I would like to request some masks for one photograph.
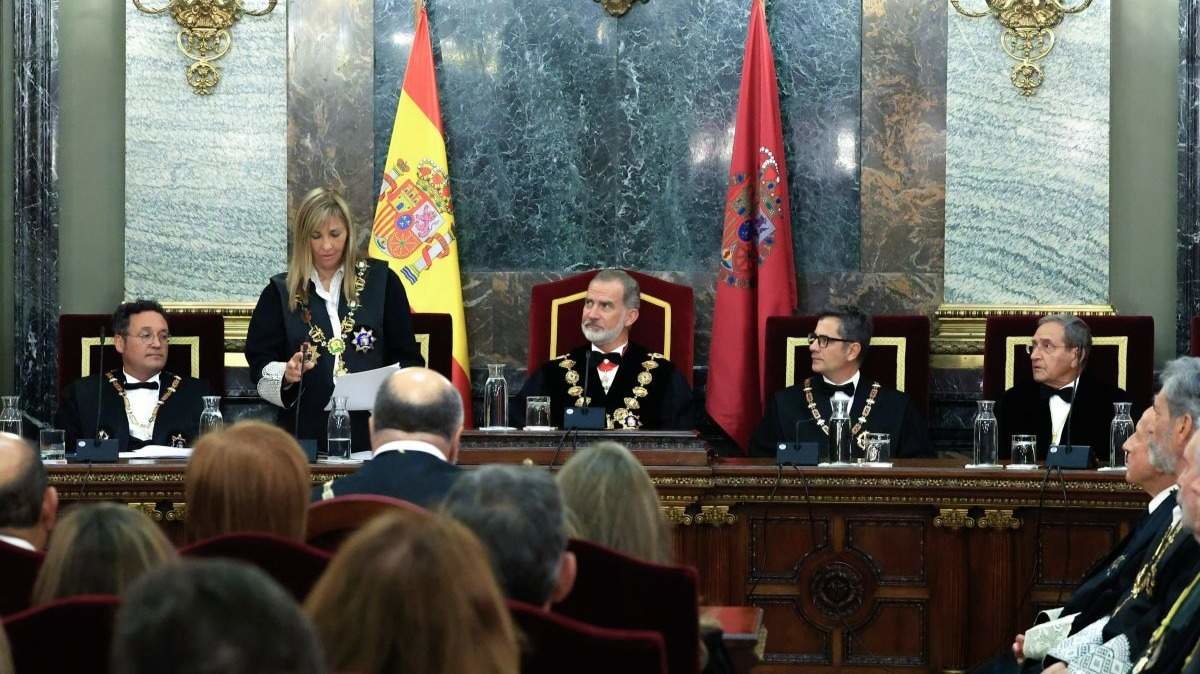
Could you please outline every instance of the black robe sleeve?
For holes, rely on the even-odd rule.
[[[398,363],[401,367],[426,366],[414,337],[410,307],[404,286],[395,273],[389,269],[386,275],[387,280],[385,290],[383,326],[387,341],[385,363]]]
[[[270,282],[262,292],[253,312],[248,327],[244,351],[248,364],[252,383],[256,385],[261,378],[263,368],[272,362],[287,362],[294,354],[289,348],[286,334],[284,310],[279,294]],[[281,390],[281,397],[287,408],[294,404],[298,387],[290,385],[285,382]]]

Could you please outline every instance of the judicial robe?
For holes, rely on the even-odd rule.
[[[1053,389],[1032,380],[1027,380],[1013,386],[1003,394],[996,411],[999,434],[999,459],[1008,460],[1011,454],[1011,436],[1015,434],[1037,435],[1037,451],[1039,460],[1045,460],[1051,437],[1051,420],[1049,402]],[[1097,380],[1085,373],[1076,388],[1075,401],[1068,420],[1071,445],[1089,445],[1096,460],[1107,463],[1109,456],[1109,441],[1110,425],[1114,415],[1114,402],[1129,402],[1129,397],[1124,390]],[[1141,413],[1138,409],[1132,414],[1135,422]],[[1066,425],[1061,440],[1066,441]]]
[[[331,481],[314,489],[312,495],[314,501],[350,494],[377,494],[402,499],[427,508],[435,507],[450,489],[461,472],[460,468],[425,452],[413,451],[385,451],[365,462],[357,472]]]
[[[1143,656],[1146,662],[1141,674],[1162,674],[1182,672],[1186,674],[1200,674],[1200,576],[1195,576],[1179,595],[1153,634]],[[1135,668],[1140,663],[1135,661]]]
[[[803,382],[778,391],[768,403],[764,416],[751,437],[750,452],[752,456],[776,456],[778,442],[815,442],[822,447],[828,446],[828,436],[816,421],[809,408]],[[878,386],[867,420],[858,429],[854,441],[866,432],[887,433],[891,436],[892,458],[933,456],[926,425],[911,398],[902,392]],[[851,427],[855,426],[866,408],[873,389],[877,383],[861,375],[855,391],[850,411]],[[813,401],[820,416],[827,424],[832,414],[830,398],[819,375],[811,376]]]
[[[689,430],[694,428],[691,391],[680,372],[662,354],[653,354],[631,341],[627,346],[610,389],[606,393],[596,369],[600,359],[593,355],[593,371],[586,373],[586,358],[592,347],[588,344],[544,364],[528,378],[509,410],[510,424],[517,427],[524,426],[527,396],[549,396],[551,400],[551,419],[556,426],[562,428],[565,408],[574,405],[580,396],[571,392],[577,385],[581,394],[586,383],[586,395],[592,399],[591,407],[604,407],[610,423],[609,428],[638,428],[656,430]]]
[[[296,397],[300,394],[298,438],[317,440],[322,452],[326,445],[328,413],[324,409],[332,395],[334,358],[326,345],[317,345],[310,335],[310,325],[319,326],[329,340],[331,328],[326,305],[316,293],[315,284],[308,282],[308,322],[301,304],[293,311],[288,309],[286,272],[273,277],[262,292],[249,323],[245,351],[252,381],[257,384],[263,375],[263,368],[273,362],[287,362],[299,349],[302,342],[309,342],[319,354],[314,368],[303,374],[303,393],[297,384],[283,388],[281,397],[284,404],[278,414],[278,424],[290,433],[296,430]],[[409,303],[403,285],[384,261],[362,260],[364,286],[360,291],[352,330],[344,336],[346,349],[341,356],[349,372],[359,372],[397,363],[402,367],[425,365],[413,335]],[[352,411],[352,450],[362,451],[370,448],[367,411]],[[344,319],[352,309],[340,286],[338,321]]]
[[[55,418],[55,425],[64,430],[67,450],[72,452],[77,440],[93,438],[96,434],[98,413],[101,436],[119,439],[121,451],[133,451],[148,444],[187,447],[193,446],[199,431],[199,420],[204,408],[203,397],[211,394],[206,381],[162,371],[159,375],[159,400],[163,401],[156,414],[151,440],[145,441],[131,437],[124,399],[109,380],[99,382],[100,375],[93,375],[77,380],[67,387]],[[119,368],[108,372],[119,382],[123,381],[123,372]],[[178,384],[172,392],[171,386],[178,375]]]

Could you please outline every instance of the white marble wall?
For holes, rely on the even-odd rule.
[[[1057,41],[1052,53],[1041,62],[1046,80],[1034,97],[1023,97],[1008,79],[1013,62],[999,47],[1001,28],[993,18],[967,18],[952,10],[948,12],[947,128],[945,302],[955,304],[1107,304],[1109,300],[1109,124],[1110,0],[1096,0],[1081,14],[1068,15],[1056,31]]]
[[[126,2],[125,296],[149,296],[165,301],[225,302],[255,300],[271,275],[284,270],[286,237],[287,38],[286,3],[282,2],[266,17],[245,16],[232,28],[233,48],[218,63],[222,79],[210,96],[196,96],[183,78],[190,62],[176,47],[177,25],[169,15],[147,16]]]

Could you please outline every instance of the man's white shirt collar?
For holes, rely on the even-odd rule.
[[[6,543],[12,546],[35,552],[37,551],[36,547],[31,543],[25,539],[13,536],[5,535],[0,534],[0,542]]]
[[[122,369],[122,373],[125,381],[137,383],[151,382],[160,383],[160,377],[161,371],[157,373],[145,380],[141,380],[131,375],[126,371]]]
[[[858,386],[861,376],[861,370],[855,372],[855,374],[845,382],[835,382],[828,378],[822,375],[823,380],[828,384],[834,386],[839,386],[848,383],[853,384],[855,390],[857,393]]]
[[[432,455],[445,462],[447,458],[443,452],[434,445],[422,441],[412,440],[398,440],[385,443],[373,451],[372,458],[386,452],[394,451],[402,453],[410,451],[425,453]]]
[[[1148,504],[1148,512],[1153,513],[1165,500],[1169,495],[1178,489],[1178,485],[1172,485],[1165,489],[1164,489],[1154,496]]]

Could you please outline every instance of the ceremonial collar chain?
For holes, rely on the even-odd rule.
[[[297,302],[301,311],[302,319],[309,329],[309,338],[317,348],[309,351],[309,362],[315,363],[319,356],[318,350],[322,347],[335,358],[346,351],[346,343],[344,337],[352,332],[355,324],[355,317],[360,304],[357,299],[348,301],[348,312],[340,323],[340,335],[329,339],[321,327],[313,323],[307,296],[299,296]],[[365,284],[365,274],[368,268],[368,262],[361,260],[356,264],[354,285],[357,297],[361,297]],[[338,358],[335,375],[344,375],[348,371],[343,361]]]
[[[607,418],[607,428],[635,429],[642,427],[639,415],[634,411],[640,409],[640,399],[648,396],[648,388],[653,380],[652,371],[660,366],[655,359],[665,357],[660,354],[649,354],[649,358],[641,363],[642,369],[637,376],[638,385],[632,388],[632,396],[623,397],[624,406],[616,409]],[[564,357],[559,363],[559,367],[565,369],[564,378],[568,386],[567,395],[575,400],[571,403],[577,407],[591,406],[592,398],[586,395],[580,383],[580,375],[574,369],[576,362],[569,357]]]
[[[1197,584],[1200,580],[1200,574],[1190,582],[1190,583],[1179,596],[1164,619],[1160,623],[1152,635],[1142,656],[1132,669],[1133,674],[1139,674],[1155,666],[1160,655],[1167,631],[1180,611],[1184,611],[1184,618],[1191,619],[1190,613],[1194,613],[1196,600]],[[1195,647],[1185,660],[1184,669],[1187,670],[1197,653]]]
[[[1111,615],[1116,615],[1129,601],[1142,595],[1152,596],[1154,592],[1157,569],[1163,557],[1179,535],[1182,529],[1182,520],[1173,524],[1160,540],[1148,562],[1142,566],[1137,575],[1130,591],[1118,605]]]
[[[162,392],[147,420],[143,422],[136,418],[122,381],[115,376],[116,370],[112,370],[104,375],[118,394],[122,398],[127,418],[131,430],[136,430],[145,435],[152,435],[155,421],[160,408],[176,391],[182,380],[179,375],[173,375],[172,381]]]
[[[873,382],[863,409],[855,425],[851,428],[850,433],[859,442],[860,448],[864,444],[860,434],[869,417],[881,386],[878,382]],[[828,423],[823,417],[817,407],[813,393],[814,377],[810,377],[805,380],[803,389],[808,408],[815,422],[826,435],[830,434]]]

